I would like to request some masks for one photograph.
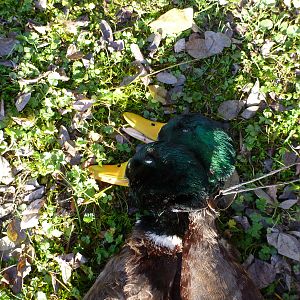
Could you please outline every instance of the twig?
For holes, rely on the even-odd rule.
[[[286,182],[270,185],[262,186],[251,188],[244,189],[242,190],[238,190],[227,192],[222,192],[221,190],[221,195],[227,195],[239,193],[251,191],[267,188],[281,186],[290,184],[295,182],[299,182],[300,180],[300,179],[296,179],[288,182]]]
[[[141,77],[149,77],[156,74],[169,69],[182,65],[195,62],[200,60],[201,59],[203,58],[196,58],[194,59],[193,59],[182,62],[166,67],[156,71],[150,73],[144,76]]]
[[[270,173],[263,175],[259,177],[246,182],[241,183],[241,184],[236,185],[224,190],[221,190],[220,193],[224,195],[231,191],[236,190],[240,187],[244,186],[244,185],[252,183],[258,181],[262,179],[273,175],[284,170],[288,169],[293,166],[298,165],[300,164],[300,163],[293,163],[293,164],[281,168],[270,172]]]

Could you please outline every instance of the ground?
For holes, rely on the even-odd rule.
[[[299,15],[300,4],[298,0],[208,1],[201,0],[187,1],[174,0],[130,1],[7,0],[0,2],[0,261],[0,299],[80,299],[91,285],[108,258],[119,250],[132,225],[140,213],[135,208],[127,206],[127,188],[96,182],[85,168],[92,164],[119,163],[130,159],[138,143],[121,129],[125,122],[121,114],[126,111],[134,112],[152,120],[167,121],[175,114],[197,111],[211,118],[225,122],[234,139],[237,152],[236,168],[241,183],[285,167],[282,171],[247,186],[256,190],[239,193],[230,208],[221,211],[218,225],[223,235],[237,248],[240,258],[267,299],[298,299],[300,291],[300,240],[299,175],[300,165],[291,165],[299,162],[300,108],[299,104],[300,88],[300,38]],[[161,25],[163,32],[150,36],[155,30],[151,23],[173,8],[190,9],[194,23],[182,28],[184,21],[177,15]],[[257,189],[268,184],[272,187]]]

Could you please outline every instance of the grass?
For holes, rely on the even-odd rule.
[[[148,43],[147,38],[150,34],[149,23],[174,6],[172,1],[159,0],[147,1],[103,1],[66,1],[47,0],[47,10],[36,10],[32,0],[0,0],[0,36],[15,35],[19,42],[5,60],[12,60],[18,67],[11,68],[0,65],[0,100],[4,102],[5,116],[0,123],[0,154],[6,158],[12,167],[23,168],[12,184],[16,189],[15,199],[22,199],[24,192],[23,186],[28,179],[35,178],[46,187],[45,204],[41,211],[38,225],[29,231],[27,244],[34,248],[35,255],[31,262],[31,272],[25,277],[22,292],[14,296],[9,288],[2,285],[0,292],[0,299],[80,299],[91,285],[108,258],[119,250],[133,223],[139,214],[135,211],[129,214],[126,203],[127,189],[118,187],[110,187],[101,183],[97,184],[82,167],[82,163],[94,156],[96,163],[117,163],[129,159],[135,150],[136,142],[121,144],[116,139],[124,120],[120,117],[123,112],[130,111],[161,121],[166,121],[171,117],[165,114],[161,104],[153,99],[145,86],[139,80],[125,87],[118,87],[124,77],[135,74],[130,44],[136,42],[146,56]],[[239,1],[229,1],[224,7],[216,1],[195,0],[191,1],[176,1],[178,8],[194,6],[194,20],[202,32],[208,30],[223,31],[228,21],[235,25],[237,30],[233,36],[242,43],[234,44],[221,54],[190,64],[177,66],[170,69],[173,74],[184,74],[187,78],[183,93],[171,107],[179,113],[187,111],[198,111],[214,119],[220,119],[217,110],[222,101],[247,98],[245,87],[259,78],[262,90],[266,99],[266,108],[249,120],[238,118],[230,122],[238,151],[237,169],[243,182],[263,173],[263,161],[272,158],[274,169],[282,166],[284,153],[289,152],[299,142],[300,128],[299,35],[299,12],[293,5],[287,9],[283,1],[267,0],[246,4],[242,8]],[[299,206],[286,210],[271,207],[253,193],[246,193],[239,196],[232,207],[221,215],[220,227],[240,251],[242,262],[251,254],[267,262],[277,250],[266,242],[267,227],[262,226],[262,220],[270,227],[277,225],[287,226],[294,221],[299,221]],[[156,71],[192,59],[187,53],[174,53],[173,45],[180,38],[189,36],[192,30],[188,30],[179,35],[166,38],[153,58],[149,60],[152,69]],[[79,252],[89,260],[74,271],[69,281],[64,283],[60,268],[55,258],[59,255]],[[101,37],[100,22],[103,18],[108,21],[114,32],[114,39],[124,39],[125,47],[124,51],[111,53],[101,47],[99,41]],[[71,165],[67,154],[58,143],[59,130],[62,125],[68,129],[76,149],[81,156],[81,164]],[[72,104],[75,99],[74,92],[94,100],[90,118],[75,120],[76,112]],[[265,296],[273,300],[276,294],[282,299],[297,299],[297,293],[294,286],[289,292],[279,280],[264,289]],[[75,44],[85,55],[92,54],[94,60],[86,69],[81,60],[71,60],[66,57],[69,44]],[[245,231],[232,219],[232,215],[245,215],[240,203],[257,210],[250,218],[250,228]],[[121,7],[129,6],[135,10],[131,21],[119,24],[116,15]],[[15,101],[18,95],[30,92],[32,96],[23,111],[17,112]],[[264,182],[289,181],[294,175],[294,171],[286,171]],[[30,28],[29,19],[34,24],[49,25],[46,33],[42,34]],[[265,57],[261,54],[261,48],[268,40],[275,43],[269,55]],[[88,26],[75,28],[69,21],[89,20]],[[48,71],[57,71],[30,84],[21,80],[37,78]],[[17,263],[14,257],[7,261],[1,260],[1,270]],[[0,238],[5,235],[10,218],[2,221]],[[15,217],[26,207],[16,203]],[[69,77],[67,81],[59,80],[57,73]],[[235,75],[231,69],[234,64],[240,67]],[[53,281],[59,284],[59,289],[54,293]],[[276,109],[279,104],[289,109],[284,111]],[[17,155],[21,151],[30,152],[28,156]],[[299,263],[291,261],[292,268],[297,269]]]

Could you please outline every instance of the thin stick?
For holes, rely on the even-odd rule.
[[[149,77],[156,74],[169,69],[182,65],[195,62],[200,60],[201,59],[203,58],[196,58],[194,59],[193,59],[182,62],[166,67],[156,71],[150,73],[144,76],[140,76],[143,77]]]
[[[249,188],[241,190],[237,190],[229,192],[222,192],[221,190],[221,195],[227,195],[239,193],[251,191],[261,189],[273,187],[287,185],[295,182],[299,182],[300,180],[300,179],[296,179],[288,182],[281,183],[270,185],[262,186],[251,188]]]
[[[293,166],[298,165],[300,164],[300,163],[296,163],[292,164],[270,172],[270,173],[263,175],[259,177],[246,182],[244,182],[240,184],[236,185],[224,190],[219,191],[224,195],[224,194],[233,190],[235,190],[242,186],[255,182],[262,179],[273,175],[284,170],[288,169]]]

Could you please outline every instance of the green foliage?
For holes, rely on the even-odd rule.
[[[171,108],[180,113],[187,111],[197,111],[214,119],[219,119],[217,111],[219,104],[226,100],[248,98],[247,85],[259,78],[262,92],[265,97],[267,107],[250,120],[239,119],[232,121],[232,132],[242,134],[234,136],[236,149],[243,148],[243,153],[238,155],[237,169],[244,182],[262,173],[262,162],[271,155],[268,151],[272,150],[273,168],[282,167],[282,155],[296,145],[300,135],[299,33],[299,14],[293,6],[287,10],[283,1],[266,0],[240,6],[240,1],[229,0],[227,5],[220,5],[218,1],[195,0],[174,2],[165,0],[144,1],[105,1],[103,5],[98,1],[48,0],[46,10],[38,10],[33,0],[0,0],[0,37],[16,36],[18,43],[8,57],[1,57],[1,61],[11,61],[17,66],[12,68],[0,65],[0,111],[3,99],[5,111],[4,119],[0,114],[0,154],[5,156],[13,168],[23,167],[23,171],[14,184],[19,193],[19,186],[28,177],[33,177],[46,186],[45,206],[31,238],[36,254],[31,273],[25,278],[22,295],[13,296],[8,289],[0,289],[0,299],[35,299],[44,297],[41,291],[49,298],[54,294],[51,275],[56,274],[58,280],[62,281],[60,268],[54,258],[62,254],[79,252],[90,260],[74,271],[69,282],[59,289],[55,297],[59,299],[81,298],[97,276],[100,268],[108,258],[119,250],[135,219],[127,214],[126,189],[117,187],[111,188],[96,182],[82,165],[93,156],[98,164],[116,163],[127,160],[134,154],[136,142],[120,144],[115,138],[124,122],[121,117],[123,111],[133,111],[147,118],[165,121],[170,118],[164,114],[164,108],[158,101],[154,101],[140,80],[124,87],[118,86],[124,77],[137,73],[132,64],[134,59],[129,46],[134,43],[139,45],[143,54],[148,54],[149,23],[174,6],[181,8],[193,6],[195,12],[194,19],[202,34],[205,30],[223,31],[231,17],[237,28],[234,37],[241,42],[234,43],[221,54],[190,64],[184,64],[169,69],[175,75],[183,74],[187,77],[183,93],[175,95]],[[244,259],[251,253],[266,261],[277,251],[266,243],[266,228],[296,220],[299,209],[295,207],[287,211],[272,208],[264,199],[258,198],[252,193],[239,194],[228,214],[221,214],[224,221],[221,228],[232,233],[232,240]],[[153,58],[147,58],[154,72],[190,59],[186,52],[174,53],[173,45],[180,38],[188,38],[193,30],[187,30],[181,34],[165,38]],[[115,40],[124,39],[125,49],[120,52],[110,52],[99,43],[102,36],[100,25],[102,18],[111,24]],[[64,126],[71,132],[71,139],[80,155],[80,162],[72,165],[68,152],[59,144],[59,129]],[[73,104],[77,99],[75,93],[94,101],[91,111],[91,118],[76,119],[78,113]],[[67,59],[67,49],[72,43],[85,55],[92,55],[88,69],[81,59]],[[116,15],[124,5],[134,8],[133,19],[122,24],[118,22]],[[255,211],[248,215],[250,228],[245,230],[231,217],[245,215],[245,206]],[[19,113],[14,105],[17,98],[22,93],[31,93],[31,98],[23,110]],[[265,295],[273,299],[277,285],[277,281],[264,290]],[[262,55],[262,49],[266,41],[275,43],[267,56]],[[285,171],[273,180],[288,180],[292,171]],[[88,19],[88,25],[81,27],[69,22]],[[32,25],[46,26],[45,33],[32,29]],[[292,292],[282,295],[282,299],[296,299]],[[3,269],[17,261],[0,262]],[[234,65],[239,67],[237,73],[233,72]]]

